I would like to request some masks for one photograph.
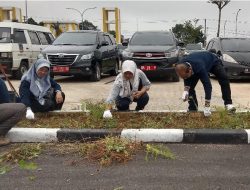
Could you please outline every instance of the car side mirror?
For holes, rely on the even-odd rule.
[[[126,47],[128,46],[128,43],[126,42],[121,44]]]
[[[183,47],[185,45],[184,42],[178,42],[177,45],[181,47]]]
[[[220,50],[218,52],[217,50],[217,55],[222,56],[222,54]]]
[[[110,44],[106,41],[102,41],[101,46],[108,46]]]

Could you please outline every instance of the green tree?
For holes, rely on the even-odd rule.
[[[115,39],[116,37],[116,32],[114,30],[110,30],[109,33],[114,36]]]
[[[205,40],[205,36],[203,32],[201,31],[202,27],[203,26],[197,26],[197,27],[193,25],[191,21],[189,21],[191,20],[187,21],[183,24],[176,24],[172,29],[173,33],[174,33],[176,38],[181,41],[185,43],[185,44],[192,43],[198,43],[200,42],[204,44]]]
[[[96,26],[92,23],[87,20],[86,19],[83,23],[83,27],[82,28],[82,23],[79,23],[79,29],[84,30],[97,30],[97,26]]]
[[[217,32],[217,36],[218,38],[220,34],[220,30],[221,16],[221,12],[224,7],[231,1],[229,0],[209,0],[208,2],[213,4],[217,5],[217,6],[219,10],[218,26]]]

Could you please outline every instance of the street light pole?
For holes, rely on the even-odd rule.
[[[78,9],[72,8],[65,8],[69,10],[74,10],[78,12],[81,16],[82,30],[83,28],[83,16],[86,11],[91,9],[95,9],[97,7],[90,7],[92,8],[88,8],[84,9],[81,13]]]
[[[224,25],[224,38],[225,36],[225,32],[227,20],[225,20]]]
[[[25,0],[25,8],[26,16],[25,23],[28,23],[28,11],[27,0]]]
[[[235,34],[236,32],[236,38],[237,36],[237,24],[239,11],[241,11],[241,9],[238,9],[236,16],[236,30]]]

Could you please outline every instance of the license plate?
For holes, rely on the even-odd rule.
[[[157,66],[141,66],[141,68],[140,66],[141,70],[146,71],[150,71],[158,69],[157,68]]]
[[[53,68],[53,72],[59,72],[64,73],[69,72],[69,67],[61,66],[54,66]]]

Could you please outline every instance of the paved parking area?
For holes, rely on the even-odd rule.
[[[102,80],[98,82],[92,82],[86,79],[77,79],[70,77],[56,77],[56,81],[62,86],[62,88],[66,95],[66,100],[63,109],[69,109],[77,103],[78,103],[82,100],[87,100],[100,101],[106,99],[112,86],[113,81],[116,77],[104,76]],[[177,82],[172,82],[161,79],[151,79],[152,86],[149,92],[150,100],[149,105],[144,109],[151,110],[178,110],[187,108],[187,103],[183,103],[180,99],[183,91],[183,81]],[[248,81],[235,81],[231,82],[232,97],[234,104],[242,109],[246,108],[250,108],[250,80]],[[220,87],[216,79],[211,79],[213,88],[212,101],[212,105],[219,106],[223,106],[223,102],[221,98],[221,94]],[[204,92],[202,84],[199,82],[196,88],[197,95],[199,103],[199,106],[201,109],[204,101]],[[20,82],[19,80],[13,80],[13,85],[18,89]],[[131,109],[133,109],[136,105],[132,104]]]

